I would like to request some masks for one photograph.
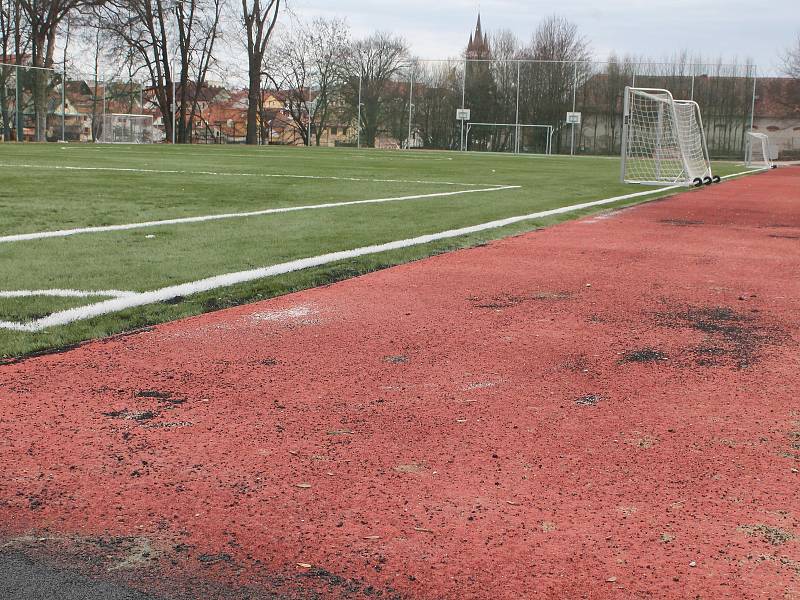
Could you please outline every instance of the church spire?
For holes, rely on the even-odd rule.
[[[482,29],[481,15],[480,10],[478,12],[477,21],[474,33],[471,33],[466,53],[467,58],[476,59],[482,59],[489,58],[490,54],[489,41],[488,34],[485,34]]]

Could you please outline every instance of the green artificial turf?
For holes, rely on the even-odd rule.
[[[367,204],[47,239],[0,243],[0,291],[54,289],[148,291],[212,276],[487,222],[645,190],[619,183],[619,160],[604,158],[519,156],[469,153],[270,147],[192,146],[6,145],[0,145],[0,236],[45,231],[358,200],[441,193],[503,185],[520,188],[373,204]],[[0,357],[7,358],[56,349],[86,340],[310,287],[603,210],[656,198],[646,197],[351,260],[189,296],[177,302],[155,304],[32,333],[0,330]],[[0,298],[0,321],[25,321],[104,298]],[[714,169],[720,175],[741,171],[741,166],[720,162]]]

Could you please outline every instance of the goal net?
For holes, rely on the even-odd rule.
[[[769,146],[769,137],[764,133],[748,131],[746,135],[746,148],[745,163],[747,167],[762,168],[767,169],[772,168]]]
[[[97,137],[97,142],[104,143],[142,144],[152,143],[153,135],[153,117],[149,115],[115,114],[106,114],[102,117],[100,133]]]
[[[625,87],[622,147],[622,180],[627,183],[636,183],[656,185],[669,184],[697,185],[709,184],[720,179],[712,174],[699,106],[696,102],[688,100],[675,100],[668,90]]]

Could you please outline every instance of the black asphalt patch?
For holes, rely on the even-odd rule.
[[[47,564],[18,553],[0,553],[0,597],[4,600],[162,600],[165,598],[149,595],[115,583],[93,580],[72,570]]]

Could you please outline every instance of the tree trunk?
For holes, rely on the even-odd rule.
[[[250,56],[250,62],[249,77],[248,98],[247,121],[246,144],[251,145],[258,145],[258,123],[260,94],[261,86],[260,67],[263,57],[259,56]]]

